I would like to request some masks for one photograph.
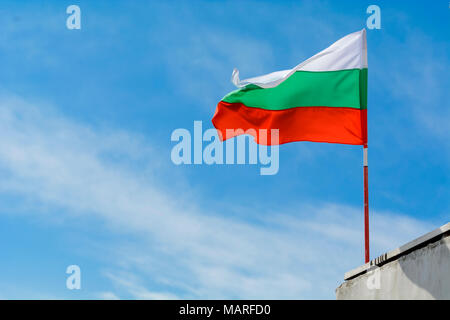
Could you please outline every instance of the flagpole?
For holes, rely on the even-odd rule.
[[[370,260],[369,234],[369,215],[368,192],[368,148],[366,143],[363,147],[363,157],[364,179],[364,224],[365,246],[365,263],[368,263]]]

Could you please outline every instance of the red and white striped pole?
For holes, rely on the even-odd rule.
[[[365,246],[365,263],[368,263],[370,260],[369,234],[369,215],[368,192],[368,148],[366,143],[363,147],[363,157],[364,179],[364,224]]]

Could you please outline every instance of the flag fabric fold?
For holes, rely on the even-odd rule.
[[[276,72],[240,81],[238,69],[233,71],[232,82],[239,88],[228,94],[219,102],[212,121],[222,141],[247,131],[254,136],[257,143],[266,144],[281,144],[296,141],[307,141],[363,145],[367,145],[367,77],[368,73],[366,31],[364,29],[341,38],[329,47],[291,69]],[[259,138],[259,129],[279,129],[279,138],[276,143]]]

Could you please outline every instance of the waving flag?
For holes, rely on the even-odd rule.
[[[367,145],[367,55],[366,34],[364,30],[347,35],[324,50],[289,70],[278,71],[266,75],[239,81],[239,71],[234,69],[231,81],[239,88],[224,97],[219,103],[212,121],[223,141],[247,130],[255,137],[257,143],[273,144],[259,139],[259,129],[279,129],[279,144],[297,141],[307,141],[362,145]]]

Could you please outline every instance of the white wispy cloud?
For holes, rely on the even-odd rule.
[[[173,300],[178,298],[177,296],[171,293],[163,292],[156,292],[150,291],[142,285],[140,279],[134,275],[124,272],[120,272],[120,274],[114,274],[107,271],[106,277],[110,279],[113,283],[119,290],[124,291],[131,296],[131,299],[146,300]],[[105,292],[100,294],[100,297],[107,299],[119,299],[121,298],[112,292]]]
[[[100,300],[120,300],[120,299],[115,293],[108,291],[104,291],[106,292],[101,292],[97,294],[97,298]]]
[[[72,121],[41,103],[30,102],[4,93],[0,98],[0,172],[2,176],[0,187],[1,193],[18,195],[49,207],[60,209],[58,216],[45,216],[48,220],[83,219],[94,218],[104,222],[109,233],[133,235],[132,239],[119,245],[104,242],[96,258],[109,264],[105,276],[113,282],[117,291],[107,290],[98,296],[105,298],[139,298],[150,299],[175,298],[331,298],[345,271],[359,264],[362,256],[362,209],[338,204],[301,204],[288,208],[268,208],[261,218],[251,223],[236,216],[230,217],[226,214],[233,206],[219,208],[199,197],[195,191],[172,184],[170,175],[162,178],[153,171],[170,170],[172,164],[154,144],[133,133],[117,131],[113,128],[97,129]],[[373,252],[380,253],[393,248],[431,229],[432,224],[394,213],[372,211]],[[37,206],[34,214],[41,213]]]

